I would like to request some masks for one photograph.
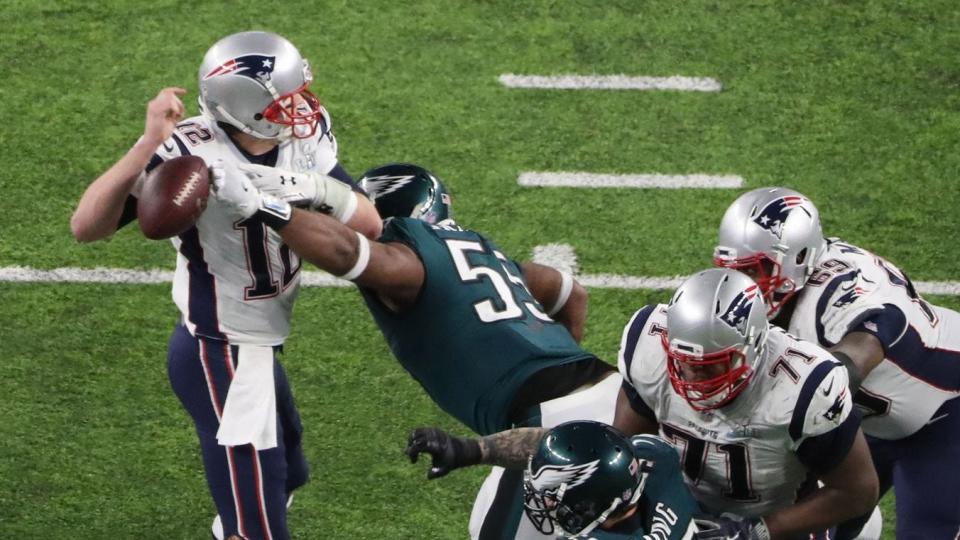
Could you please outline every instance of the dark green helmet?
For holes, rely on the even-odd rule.
[[[545,534],[574,538],[586,535],[598,525],[613,515],[625,510],[639,499],[648,467],[636,459],[630,442],[623,434],[606,424],[590,421],[574,421],[558,425],[546,433],[534,455],[530,459],[524,477],[525,511],[538,530]]]
[[[442,182],[425,168],[413,164],[401,163],[392,163],[369,170],[360,178],[360,184],[370,196],[382,219],[394,217],[411,217],[435,224],[451,217],[450,197]]]

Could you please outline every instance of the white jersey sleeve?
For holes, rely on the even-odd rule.
[[[666,370],[666,358],[659,336],[666,331],[666,305],[646,305],[633,315],[624,329],[618,356],[618,368],[623,378],[622,387],[630,401],[632,407],[636,413],[657,423],[657,404],[663,400],[666,392],[671,391],[669,380]]]

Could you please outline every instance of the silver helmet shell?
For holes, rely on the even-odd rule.
[[[696,274],[685,281],[675,292],[667,307],[667,333],[661,335],[662,343],[668,357],[668,373],[675,391],[697,410],[717,409],[732,401],[746,386],[755,370],[766,343],[768,328],[766,309],[758,285],[745,274],[731,269],[709,269]]]
[[[202,112],[216,121],[228,124],[241,131],[262,139],[285,139],[292,135],[301,138],[313,135],[322,114],[319,101],[308,89],[313,77],[309,65],[294,45],[284,38],[274,33],[259,31],[249,31],[230,35],[216,42],[206,53],[198,72],[200,94],[198,99]]]
[[[740,269],[749,274],[760,286],[769,306],[769,318],[775,316],[785,302],[803,287],[815,268],[817,259],[824,251],[826,244],[821,228],[818,210],[808,198],[793,190],[780,187],[769,187],[752,190],[738,197],[726,211],[720,225],[718,243],[714,251],[714,262],[716,266]]]

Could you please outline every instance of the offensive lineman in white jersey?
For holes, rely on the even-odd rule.
[[[291,311],[299,286],[300,261],[282,242],[279,235],[258,219],[238,220],[213,197],[194,227],[172,239],[178,255],[172,295],[182,315],[168,346],[168,371],[173,389],[193,419],[200,442],[208,484],[219,513],[213,524],[215,538],[287,539],[286,508],[291,492],[307,482],[308,470],[300,443],[302,428],[286,376],[275,355],[289,333]],[[327,213],[369,237],[378,237],[382,227],[377,211],[337,161],[337,143],[330,129],[330,116],[308,88],[313,79],[308,63],[290,41],[269,32],[243,32],[221,39],[208,50],[199,69],[201,115],[183,120],[182,88],[165,88],[148,105],[144,134],[129,152],[87,188],[70,222],[74,236],[82,242],[103,239],[136,217],[136,196],[147,173],[166,159],[187,155],[199,155],[220,174],[239,181],[241,174],[256,177],[260,186],[272,186],[284,198]]]
[[[897,538],[953,539],[960,535],[960,421],[960,313],[925,302],[904,273],[881,257],[835,238],[824,239],[817,209],[803,194],[784,188],[761,188],[743,194],[727,210],[720,225],[719,241],[714,253],[715,265],[740,269],[754,276],[771,306],[768,316],[777,325],[827,348],[849,369],[854,402],[863,414],[863,426],[880,481],[881,494],[896,485]],[[864,519],[846,524],[837,531],[840,539],[854,537]]]
[[[658,432],[679,449],[686,481],[703,509],[716,517],[711,528],[705,521],[695,539],[739,538],[744,540],[792,538],[800,534],[816,535],[834,525],[870,510],[877,500],[877,481],[856,413],[850,415],[852,407],[846,372],[827,352],[812,343],[801,341],[767,323],[765,306],[757,285],[741,272],[714,268],[692,276],[678,288],[668,305],[646,306],[634,315],[624,330],[618,364],[624,380],[618,400],[614,426],[630,434]],[[808,479],[811,475],[825,484],[821,489]]]

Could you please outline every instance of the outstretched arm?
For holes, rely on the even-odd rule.
[[[552,318],[565,326],[578,343],[582,340],[587,311],[588,295],[587,290],[568,274],[559,271],[551,267],[531,262],[524,262],[521,266],[525,279],[532,294]]]
[[[128,152],[109,169],[88,186],[80,200],[71,219],[71,232],[78,241],[89,242],[105,238],[113,234],[116,230],[121,217],[126,199],[130,193],[140,173],[146,167],[156,150],[172,133],[178,121],[183,117],[184,107],[180,99],[186,92],[183,88],[165,88],[148,104],[144,134]]]
[[[421,453],[429,454],[433,460],[427,474],[428,479],[444,476],[454,469],[481,464],[495,465],[511,469],[522,469],[526,467],[528,459],[536,450],[547,430],[543,428],[519,428],[504,431],[480,438],[462,438],[453,436],[438,428],[417,428],[410,434],[405,452],[412,463],[416,463]]]

